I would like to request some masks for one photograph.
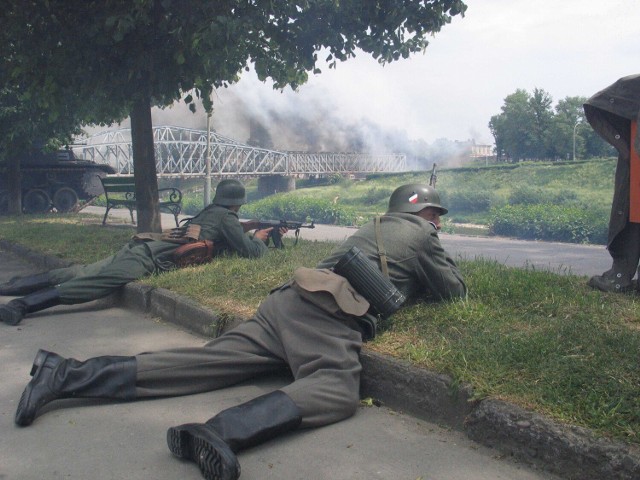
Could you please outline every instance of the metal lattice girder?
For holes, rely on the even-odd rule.
[[[248,146],[211,131],[209,139],[209,155],[211,159],[211,171],[214,176],[261,175],[323,175],[335,173],[364,173],[405,171],[407,167],[405,154],[391,154],[379,155],[359,153],[330,153],[284,152]],[[168,126],[161,126],[153,129],[158,176],[205,176],[207,159],[207,131]],[[111,165],[121,174],[133,174],[133,159],[130,128],[100,133],[89,137],[83,143],[74,147],[75,153],[82,158]]]

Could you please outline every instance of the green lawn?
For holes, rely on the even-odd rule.
[[[393,324],[367,347],[452,376],[456,381],[472,385],[478,398],[490,396],[507,400],[566,422],[590,428],[604,435],[640,445],[640,370],[638,366],[640,347],[640,296],[601,293],[588,288],[583,277],[558,275],[539,271],[515,269],[488,261],[463,261],[460,266],[469,288],[469,299],[438,304],[417,303],[402,310],[393,317]],[[297,266],[313,266],[333,248],[333,243],[301,241],[296,247],[270,251],[264,258],[256,260],[233,258],[216,259],[211,264],[169,272],[146,279],[145,283],[169,289],[193,299],[224,315],[249,317],[272,287],[286,280]],[[0,238],[20,243],[35,250],[80,262],[90,262],[113,252],[135,232],[130,228],[98,226],[100,218],[83,215],[49,215],[18,219],[0,216]]]

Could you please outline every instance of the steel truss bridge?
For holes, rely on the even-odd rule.
[[[158,175],[165,177],[205,177],[207,173],[207,159],[210,158],[210,173],[213,177],[280,175],[293,177],[314,176],[324,176],[337,173],[346,175],[382,172],[398,172],[407,170],[406,154],[379,155],[359,153],[314,153],[277,151],[249,146],[211,131],[207,142],[207,131],[171,126],[159,126],[153,128],[155,154]],[[73,146],[74,153],[80,158],[110,165],[120,174],[133,174],[131,129],[119,129],[96,134],[84,140],[82,144]]]

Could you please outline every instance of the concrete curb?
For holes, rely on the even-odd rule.
[[[464,432],[474,441],[493,448],[520,461],[571,480],[635,480],[640,478],[640,449],[598,437],[590,430],[556,423],[545,417],[504,402],[492,399],[474,400],[471,387],[455,385],[451,378],[416,367],[402,361],[363,349],[361,356],[363,367],[361,386],[361,396],[374,398],[376,402],[427,421],[447,426]],[[167,290],[133,282],[109,299],[116,304],[152,315],[202,335],[214,338],[235,325],[243,319],[225,318],[191,300]],[[42,255],[15,244],[0,239],[0,248],[13,252],[43,270],[68,266],[70,262]]]

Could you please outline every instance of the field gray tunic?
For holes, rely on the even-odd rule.
[[[296,282],[288,282],[273,291],[260,305],[254,317],[202,347],[143,353],[137,356],[136,397],[147,397],[183,395],[219,389],[262,375],[288,368],[294,381],[281,389],[300,409],[303,427],[319,426],[341,420],[355,413],[358,406],[361,365],[359,359],[362,342],[357,320],[353,316],[341,311],[326,292],[301,292]],[[466,295],[466,287],[456,265],[443,249],[433,224],[415,215],[395,213],[383,217],[381,225],[382,238],[389,258],[390,280],[410,297],[424,296],[435,299],[462,297]],[[324,268],[331,266],[353,244],[378,262],[374,230],[372,222],[361,228],[317,267]]]
[[[171,260],[171,254],[181,245],[163,241],[138,241],[132,240],[114,255],[94,263],[53,270],[49,272],[50,281],[58,291],[62,304],[77,304],[97,299],[112,293],[115,289],[152,273],[175,267]],[[215,205],[211,205],[194,217],[192,223],[201,225],[200,240],[208,239],[214,242],[214,255],[234,253],[247,258],[259,257],[266,253],[268,249],[265,243],[258,239],[253,239],[244,233],[237,214],[227,208]]]

